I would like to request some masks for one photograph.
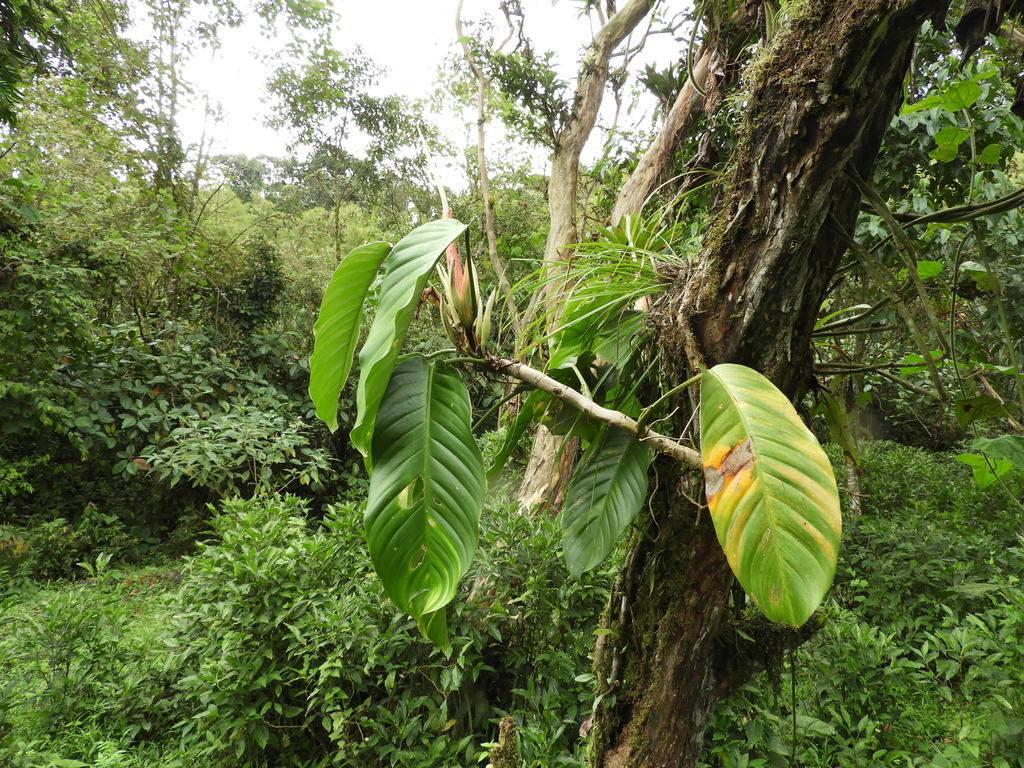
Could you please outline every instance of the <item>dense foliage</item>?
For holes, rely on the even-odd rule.
[[[699,523],[706,514],[736,575],[718,648],[757,649],[743,682],[717,705],[705,735],[701,768],[851,767],[1024,768],[1024,302],[1021,32],[1011,24],[965,43],[952,18],[923,25],[903,94],[869,178],[843,177],[863,201],[855,228],[830,232],[846,249],[816,317],[803,397],[791,404],[764,376],[745,367],[692,365],[687,383],[664,343],[676,309],[658,303],[697,271],[750,108],[749,88],[780,37],[814,2],[660,5],[605,73],[616,113],[600,115],[600,152],[584,156],[570,210],[580,240],[557,266],[545,262],[554,173],[537,172],[541,155],[569,143],[580,102],[558,52],[533,47],[522,2],[494,2],[494,17],[466,23],[466,62],[447,60],[432,103],[387,93],[382,63],[331,38],[342,8],[315,0],[141,0],[0,0],[0,764],[20,768],[336,767],[582,766],[601,711],[630,683],[595,657],[616,642],[628,605],[615,579],[633,579],[627,550],[664,522],[654,507],[671,496]],[[253,22],[272,68],[265,95],[282,148],[256,157],[184,133],[182,113],[202,102],[201,83],[187,82],[188,63],[219,50],[228,33]],[[665,113],[699,75],[703,45],[726,45],[686,135],[679,137],[641,211],[611,215]],[[529,511],[515,497],[535,425],[563,439],[564,496]],[[479,125],[491,173],[486,187],[468,148],[455,191],[441,187],[435,161],[458,152],[429,115],[438,106]],[[643,42],[665,32],[694,51],[635,77]],[[633,422],[633,433],[583,414],[563,397],[568,390]],[[602,29],[617,4],[580,1],[580,21]],[[766,469],[736,494],[714,492],[750,464]],[[651,568],[629,585],[638,600],[663,594]],[[670,472],[659,453],[690,455],[693,483]],[[549,377],[547,390],[505,373],[526,363]],[[763,10],[747,28],[729,14],[749,4]],[[657,118],[636,106],[646,90],[659,101]],[[762,542],[786,538],[766,556]],[[689,409],[695,418],[666,432]]]
[[[371,573],[354,503],[336,505],[317,523],[296,496],[223,503],[198,553],[184,562],[124,570],[102,558],[82,564],[86,580],[49,586],[8,580],[2,603],[2,675],[12,683],[0,699],[0,755],[12,766],[352,765],[439,766],[474,763],[496,737],[500,717],[514,717],[526,766],[580,765],[583,728],[592,706],[589,652],[608,591],[609,570],[571,578],[558,556],[561,534],[557,522],[526,519],[509,503],[490,504],[482,520],[480,556],[467,578],[450,628],[454,653],[447,658],[420,639],[414,623],[391,607]],[[1020,482],[1004,490],[972,489],[968,468],[946,456],[880,442],[866,446],[863,514],[851,524],[834,595],[826,604],[821,631],[791,659],[796,671],[796,752],[801,766],[873,766],[882,764],[1019,766],[1024,658],[1024,604],[1019,582],[1024,555],[1020,532],[1007,529]],[[704,762],[713,767],[788,765],[793,748],[791,666],[786,665],[752,681],[724,704],[710,733]]]

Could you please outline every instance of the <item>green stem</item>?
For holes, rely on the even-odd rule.
[[[479,417],[470,430],[476,433],[484,421],[505,404],[522,393],[521,389],[514,389],[512,392],[502,398]]]
[[[703,375],[703,371],[695,376],[687,380],[666,392],[653,403],[642,410],[637,420],[638,429],[644,428],[648,422],[650,416],[655,408],[672,397],[700,380]]]
[[[448,354],[457,354],[458,350],[454,348],[448,348],[439,350],[428,353],[421,353],[421,356],[429,360]],[[451,360],[447,362],[455,362],[458,358]]]

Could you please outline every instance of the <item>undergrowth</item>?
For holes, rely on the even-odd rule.
[[[195,556],[159,567],[124,570],[103,557],[82,563],[80,581],[43,584],[8,573],[0,590],[0,764],[14,768],[125,768],[395,766],[418,768],[483,765],[502,716],[514,718],[527,768],[582,765],[581,727],[593,707],[589,650],[608,593],[610,570],[571,580],[561,562],[559,521],[521,515],[508,501],[492,500],[482,522],[480,555],[449,614],[454,650],[447,658],[421,639],[413,623],[393,609],[371,572],[356,504],[336,504],[322,521],[312,521],[305,502],[291,496],[223,503]],[[795,654],[796,740],[789,661],[773,682],[762,674],[720,704],[707,733],[704,768],[920,766],[930,768],[1019,768],[1024,765],[1024,553],[1018,509],[1007,494],[1020,492],[1019,484],[979,491],[970,484],[969,470],[945,455],[878,442],[866,447],[863,515],[847,522],[839,572],[819,633]]]

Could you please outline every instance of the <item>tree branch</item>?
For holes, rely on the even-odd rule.
[[[594,419],[610,426],[625,430],[654,449],[692,468],[703,468],[703,463],[700,453],[679,443],[675,439],[665,436],[639,425],[636,420],[618,411],[603,407],[576,390],[523,363],[502,358],[489,356],[486,360],[474,361],[487,365],[497,372],[511,377],[549,394]]]

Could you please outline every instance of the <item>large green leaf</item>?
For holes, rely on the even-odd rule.
[[[570,572],[578,575],[602,563],[612,551],[619,536],[642,506],[647,491],[647,470],[653,458],[649,448],[622,429],[608,428],[589,447],[568,486],[563,514],[564,550]]]
[[[452,367],[414,356],[397,365],[381,402],[372,441],[372,469],[365,515],[366,534],[373,564],[389,596],[399,607],[419,620],[447,604],[455,595],[457,583],[469,565],[477,544],[477,527],[485,490],[483,460],[470,430],[471,408],[467,390],[459,374]],[[433,618],[420,624],[432,625]]]
[[[979,489],[983,490],[990,486],[999,478],[1014,468],[1013,462],[992,456],[973,453],[967,453],[954,456],[956,460],[971,467],[974,481]]]
[[[971,447],[999,460],[1006,461],[1012,464],[1016,469],[1024,471],[1024,436],[1016,435],[1003,435],[995,438],[977,438],[972,442]]]
[[[314,346],[310,361],[310,376],[309,393],[315,405],[317,416],[326,423],[332,432],[338,429],[337,416],[339,395],[349,375],[359,332],[365,298],[381,264],[391,247],[388,243],[376,242],[359,246],[350,252],[336,269],[325,291],[318,318],[314,327]]]
[[[352,442],[365,457],[369,454],[377,411],[399,354],[401,345],[429,275],[441,253],[466,229],[466,225],[453,219],[440,219],[419,226],[396,244],[384,262],[385,270],[376,314],[359,355],[360,376],[357,388],[357,420],[351,434]]]
[[[819,605],[834,577],[841,531],[839,496],[831,465],[812,433],[804,426],[789,400],[764,376],[744,366],[726,364],[706,371],[701,380],[701,445],[709,507],[718,537],[735,576],[768,619],[794,626],[801,626]]]

